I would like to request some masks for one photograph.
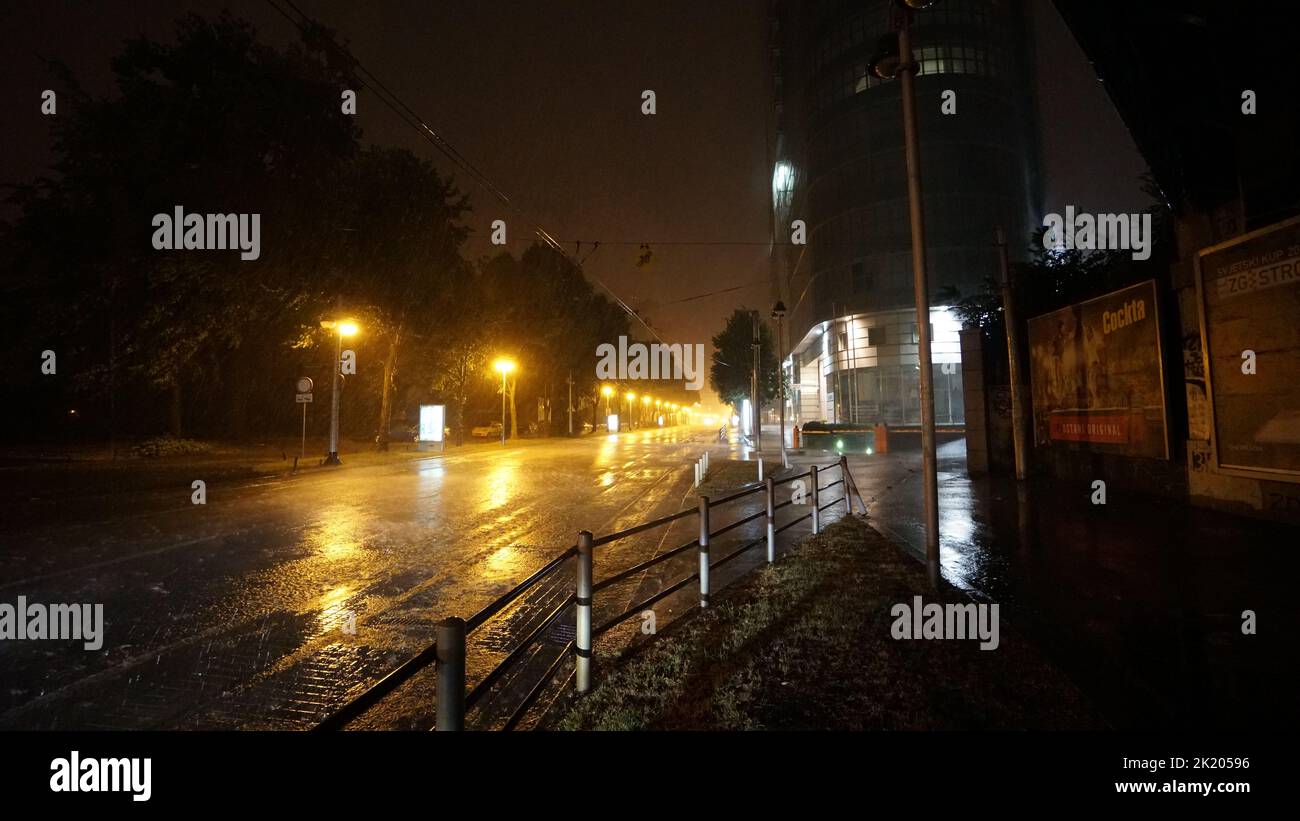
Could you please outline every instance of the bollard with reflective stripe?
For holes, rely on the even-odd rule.
[[[437,694],[435,731],[461,731],[464,726],[465,700],[465,672],[466,638],[465,621],[457,616],[440,620],[436,626],[436,660]]]
[[[709,497],[701,496],[699,500],[699,522],[700,526],[699,539],[700,606],[704,608],[708,606],[710,589],[709,580],[709,541],[710,519]]]
[[[820,532],[820,513],[819,509],[818,474],[818,467],[814,465],[810,467],[810,475],[812,510],[812,533],[815,535]]]
[[[575,623],[575,647],[576,689],[578,693],[589,692],[591,680],[592,646],[592,597],[593,533],[585,530],[579,533],[578,542]]]
[[[766,488],[766,522],[767,544],[767,563],[773,563],[775,559],[775,490],[774,479],[770,476],[765,480]]]

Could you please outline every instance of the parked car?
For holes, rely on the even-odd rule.
[[[486,438],[498,438],[502,435],[503,425],[499,422],[495,421],[493,422],[477,426],[472,429],[471,434],[473,437]]]
[[[410,425],[404,422],[395,422],[390,425],[389,434],[389,442],[393,443],[414,442],[418,437],[418,425]],[[380,440],[377,433],[374,439],[376,443]]]

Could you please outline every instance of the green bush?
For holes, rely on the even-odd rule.
[[[142,458],[150,458],[201,453],[210,450],[210,445],[196,440],[175,437],[170,435],[165,435],[146,440],[136,445],[132,449],[133,454]]]

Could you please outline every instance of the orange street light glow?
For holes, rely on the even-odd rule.
[[[516,368],[516,364],[511,360],[503,358],[496,360],[493,364],[493,368],[504,375],[512,371]]]

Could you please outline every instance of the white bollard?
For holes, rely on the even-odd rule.
[[[763,465],[763,460],[761,457],[757,460],[758,470],[758,481],[761,482],[764,480]]]
[[[589,691],[591,683],[592,637],[593,534],[589,531],[580,531],[578,539],[575,622],[575,683],[577,693],[585,693]]]
[[[709,576],[710,568],[709,546],[710,530],[710,516],[709,497],[701,496],[699,500],[699,523],[700,529],[699,542],[699,570],[700,604],[701,608],[708,607],[710,595],[710,580]]]
[[[694,464],[694,484],[696,488],[700,485],[701,477],[701,466],[699,462]]]
[[[820,533],[820,521],[818,477],[818,467],[814,465],[810,467],[810,478],[812,509],[811,513],[812,527],[812,533],[815,535]]]

